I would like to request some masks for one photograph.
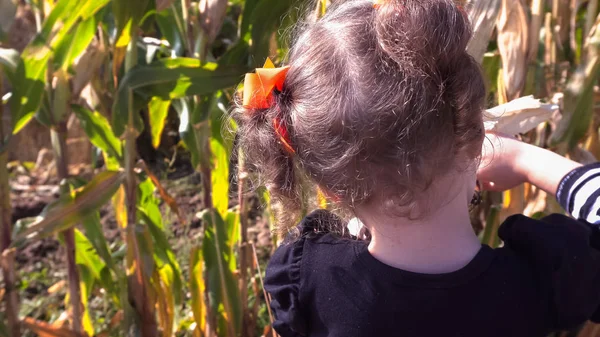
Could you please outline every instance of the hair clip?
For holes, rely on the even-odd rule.
[[[278,116],[273,119],[273,126],[276,134],[277,134],[279,141],[284,149],[288,154],[294,155],[296,152],[292,146],[287,128],[283,122]]]
[[[386,0],[374,0],[373,3],[373,8],[378,9],[384,4]]]
[[[272,94],[274,89],[281,91],[289,68],[289,66],[278,68],[276,68],[271,60],[267,58],[263,67],[264,68],[257,68],[255,73],[249,73],[245,75],[243,94],[243,107],[251,109],[267,109],[271,107],[273,103],[273,99]]]

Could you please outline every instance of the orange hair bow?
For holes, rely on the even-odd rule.
[[[387,1],[385,0],[374,0],[373,2],[373,6],[376,10],[377,9],[381,6]]]
[[[255,73],[248,73],[245,77],[243,92],[243,107],[249,109],[267,109],[271,107],[273,103],[273,90],[277,90],[282,91],[284,82],[290,66],[276,68],[271,60],[267,58],[263,68],[257,68]],[[281,145],[286,152],[292,155],[296,153],[292,146],[287,128],[281,118],[278,116],[273,119],[272,124],[275,132]]]
[[[281,91],[289,68],[289,66],[278,68],[276,68],[271,60],[267,59],[263,67],[264,68],[257,68],[255,73],[249,73],[245,75],[243,94],[243,107],[253,109],[266,109],[271,107],[272,103],[272,94],[274,89]]]

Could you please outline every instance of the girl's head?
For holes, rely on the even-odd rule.
[[[389,0],[375,7],[372,0],[336,1],[321,20],[304,25],[293,43],[287,63],[290,67],[281,91],[275,91],[272,106],[266,109],[247,109],[240,105],[233,112],[239,123],[240,144],[249,163],[255,166],[270,191],[283,202],[287,213],[300,206],[302,179],[307,178],[315,182],[341,205],[350,210],[362,205],[384,205],[387,209],[408,216],[416,216],[412,211],[419,206],[429,187],[437,178],[472,168],[477,161],[484,136],[482,114],[486,90],[478,64],[467,54],[466,47],[472,35],[466,13],[451,0]],[[273,119],[280,119],[287,130],[294,153],[289,153],[282,144],[273,123]]]

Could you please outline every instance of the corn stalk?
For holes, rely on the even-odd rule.
[[[7,168],[8,162],[8,149],[10,138],[4,136],[4,127],[3,123],[4,109],[4,103],[0,101],[0,227],[0,264],[5,286],[5,309],[7,325],[9,337],[15,337],[20,336],[20,329],[18,316],[19,308],[19,300],[16,285],[16,281],[14,265],[14,259],[15,253],[14,249],[10,249],[12,233],[12,213],[10,201],[10,195],[9,176]],[[3,83],[2,68],[0,65],[0,96],[3,96]]]
[[[68,155],[66,143],[67,135],[67,126],[66,119],[69,114],[70,94],[70,90],[68,80],[65,73],[59,70],[56,77],[56,87],[51,92],[53,99],[53,109],[50,114],[54,128],[51,128],[51,140],[57,171],[58,177],[61,182],[60,194],[64,197],[70,194],[70,188],[66,181],[69,177],[68,166]],[[75,259],[76,249],[75,245],[74,230],[72,227],[62,232],[65,241],[68,275],[69,297],[71,309],[72,330],[79,335],[84,335],[82,320],[83,313],[82,310],[80,280]],[[51,79],[48,83],[52,83]]]
[[[137,112],[133,106],[133,93],[129,91],[128,96],[129,107],[128,111],[128,121],[125,132],[125,170],[126,174],[125,183],[125,188],[127,216],[126,239],[127,243],[133,254],[133,261],[128,261],[128,271],[134,265],[133,273],[129,275],[128,289],[129,291],[129,300],[137,312],[138,326],[143,337],[158,337],[158,329],[154,309],[154,304],[151,300],[149,278],[145,274],[146,264],[142,256],[143,255],[137,235],[137,200],[136,196],[137,192],[137,178],[135,172],[135,166],[137,153],[135,140],[137,136],[134,124],[134,116]],[[125,73],[129,72],[137,63],[137,35],[133,33],[127,47],[125,62]]]

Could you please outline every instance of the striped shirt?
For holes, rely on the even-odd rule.
[[[600,224],[600,163],[595,163],[577,168],[566,175],[561,181],[558,187],[556,196],[561,206],[575,218],[593,224]]]

